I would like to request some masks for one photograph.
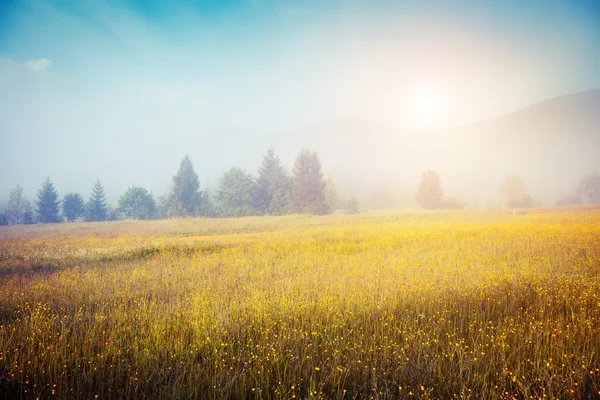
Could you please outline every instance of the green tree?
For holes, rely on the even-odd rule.
[[[586,176],[580,181],[577,187],[576,192],[579,197],[585,200],[590,203],[600,203],[600,174],[594,173]]]
[[[220,183],[216,196],[218,202],[223,216],[232,217],[237,217],[257,214],[259,210],[258,186],[253,179],[252,175],[235,166],[225,173],[221,179]]]
[[[269,148],[263,158],[261,166],[259,167],[257,180],[258,190],[258,197],[260,212],[264,214],[279,215],[286,213],[288,206],[288,193],[290,189],[290,179],[285,170],[279,158],[275,153],[273,148]]]
[[[45,223],[55,223],[60,222],[58,193],[50,179],[48,178],[42,185],[38,192],[36,204],[37,208],[37,212],[40,222]]]
[[[124,218],[135,219],[152,219],[156,212],[156,203],[153,195],[144,188],[135,186],[131,186],[119,199],[119,211],[123,216]]]
[[[85,206],[83,197],[77,193],[68,193],[63,197],[62,204],[62,209],[63,215],[67,221],[72,222],[85,215]]]
[[[499,192],[504,204],[508,208],[527,208],[534,207],[536,204],[535,200],[528,194],[526,186],[522,179],[517,176],[509,176],[502,184],[500,187]]]
[[[103,186],[100,180],[96,180],[89,200],[86,206],[86,213],[85,217],[87,221],[105,221],[107,218],[108,206]]]
[[[25,224],[33,222],[33,213],[31,204],[23,193],[22,186],[18,185],[10,192],[8,206],[6,211],[7,223],[10,224]]]
[[[428,170],[423,175],[417,187],[417,191],[415,197],[415,199],[420,206],[425,209],[437,209],[442,207],[443,199],[443,190],[439,174],[434,170]]]
[[[324,180],[320,162],[316,152],[311,152],[307,149],[303,149],[297,157],[293,171],[293,185],[291,193],[293,203],[294,211],[299,213],[310,214],[320,214],[318,215],[328,214],[330,210],[326,202],[324,190],[326,184]]]
[[[200,186],[198,176],[195,172],[190,158],[186,155],[182,160],[177,174],[173,178],[174,187],[169,197],[168,206],[168,212],[169,216],[192,216],[198,214],[204,200],[204,196],[200,190]]]

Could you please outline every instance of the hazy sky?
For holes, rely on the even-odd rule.
[[[267,145],[318,123],[347,118],[372,121],[399,131],[418,128],[424,119],[435,119],[436,127],[455,126],[497,116],[549,97],[600,87],[600,1],[582,1],[310,1],[197,1],[1,0],[0,11],[0,197],[7,197],[10,189],[20,182],[31,199],[46,176],[51,176],[61,194],[75,190],[87,196],[96,177],[103,181],[112,202],[131,184],[143,185],[161,195],[166,190],[182,156],[189,153],[204,185],[232,164],[255,170]],[[425,117],[419,115],[419,103],[425,101]]]

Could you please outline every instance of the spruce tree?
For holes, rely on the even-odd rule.
[[[262,163],[258,170],[259,175],[257,179],[259,204],[260,212],[264,214],[275,215],[282,215],[288,210],[288,193],[290,189],[290,179],[285,170],[279,158],[275,153],[273,148],[269,148],[263,158]]]
[[[86,206],[86,221],[104,221],[107,219],[107,215],[108,207],[104,190],[103,186],[100,180],[96,180],[89,200]]]
[[[192,216],[197,214],[202,205],[203,199],[202,193],[199,191],[200,187],[198,176],[195,172],[190,158],[186,155],[182,160],[177,174],[173,178],[174,186],[169,199],[169,216]]]
[[[38,200],[36,201],[37,211],[40,222],[45,223],[53,223],[60,222],[58,193],[50,179],[48,178],[42,185],[38,192]]]
[[[317,154],[306,149],[302,149],[296,160],[293,172],[294,178],[292,192],[292,198],[295,212],[307,214],[317,214],[322,215],[331,212],[327,204],[324,191],[325,183],[319,159]]]

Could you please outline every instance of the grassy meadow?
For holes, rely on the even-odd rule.
[[[187,220],[59,224],[0,228],[0,399],[29,398],[267,399],[434,398],[449,399],[600,398],[600,210],[537,211],[515,214],[498,211],[396,212],[355,215],[263,217],[222,220],[191,219]]]

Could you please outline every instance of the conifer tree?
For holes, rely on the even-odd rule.
[[[48,178],[42,185],[38,192],[36,204],[37,208],[37,212],[40,222],[45,223],[53,223],[60,222],[58,193],[50,179]]]
[[[200,186],[198,176],[194,170],[190,157],[186,155],[182,160],[177,174],[173,178],[174,186],[169,198],[169,216],[192,216],[197,214],[202,206],[204,197],[200,191]]]
[[[303,149],[297,157],[293,172],[294,178],[293,182],[292,195],[293,204],[295,212],[307,214],[320,214],[318,215],[328,214],[330,210],[325,198],[324,187],[325,189],[325,182],[323,178],[320,161],[315,151],[311,152],[307,149]]]
[[[257,179],[259,206],[261,213],[272,215],[282,215],[288,210],[288,193],[290,189],[290,178],[287,174],[279,158],[275,153],[273,148],[269,148],[263,158],[261,166],[259,168],[259,175]]]
[[[96,180],[89,200],[86,206],[86,221],[105,221],[107,218],[108,205],[106,199],[103,186],[100,180]]]

